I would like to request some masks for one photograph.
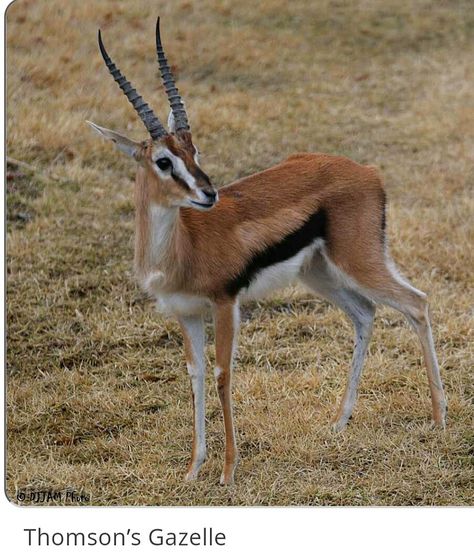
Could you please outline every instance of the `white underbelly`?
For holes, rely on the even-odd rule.
[[[295,281],[316,250],[321,248],[324,244],[323,239],[318,239],[300,251],[294,256],[282,262],[277,263],[259,271],[251,281],[249,287],[241,290],[238,296],[240,302],[262,298],[274,291],[285,287]],[[164,315],[181,316],[203,314],[211,308],[211,302],[207,297],[181,293],[164,293],[161,287],[164,275],[158,271],[149,275],[144,280],[143,287],[150,294],[155,297],[157,310]]]
[[[251,282],[249,287],[240,291],[239,298],[243,301],[262,298],[274,291],[285,287],[294,282],[307,262],[310,260],[315,250],[321,248],[324,243],[322,239],[318,239],[314,242],[300,251],[294,256],[282,262],[270,266],[260,271]]]

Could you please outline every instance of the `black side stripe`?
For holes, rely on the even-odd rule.
[[[253,255],[246,267],[226,284],[226,291],[229,295],[234,296],[243,288],[249,287],[251,281],[259,271],[277,263],[287,260],[295,255],[301,250],[318,238],[326,238],[326,229],[327,217],[324,209],[321,209],[311,215],[305,223],[299,228],[283,238],[280,242],[274,244],[268,247],[264,250]]]

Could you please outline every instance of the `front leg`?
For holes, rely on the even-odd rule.
[[[231,390],[232,368],[232,362],[237,333],[239,325],[239,317],[238,304],[236,300],[217,304],[215,310],[216,366],[215,373],[217,388],[223,412],[225,432],[225,461],[220,484],[229,484],[233,482],[235,469],[238,459],[233,419]]]
[[[178,318],[183,334],[186,359],[188,372],[191,380],[193,404],[193,439],[191,459],[185,479],[189,481],[197,478],[200,468],[206,457],[205,418],[205,340],[204,325],[202,316],[189,316]]]

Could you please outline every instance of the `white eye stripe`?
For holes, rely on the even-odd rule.
[[[196,181],[194,177],[190,174],[185,165],[182,159],[172,153],[168,148],[162,148],[153,154],[153,160],[155,163],[154,167],[158,173],[161,178],[169,178],[170,176],[168,172],[162,171],[156,166],[156,162],[159,158],[164,157],[170,159],[172,166],[172,171],[190,187],[191,189],[196,190]]]
[[[196,181],[194,177],[190,174],[185,165],[183,161],[177,156],[173,156],[173,164],[175,173],[187,183],[192,189],[196,189]]]

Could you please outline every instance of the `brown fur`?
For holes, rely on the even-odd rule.
[[[384,238],[385,194],[381,178],[374,167],[361,165],[343,157],[320,154],[295,154],[274,167],[232,183],[219,191],[220,200],[212,210],[203,213],[187,207],[177,210],[166,258],[160,259],[159,267],[148,267],[165,275],[164,292],[188,293],[210,299],[214,304],[215,312],[217,387],[223,411],[226,440],[225,462],[221,482],[231,483],[238,459],[232,413],[231,390],[232,354],[235,336],[233,313],[235,298],[230,297],[226,284],[242,272],[256,254],[280,242],[288,235],[300,228],[316,211],[324,212],[326,218],[325,239],[328,264],[332,263],[355,284],[345,288],[340,283],[337,292],[326,284],[329,300],[341,301],[341,293],[349,294],[354,305],[359,305],[360,312],[351,311],[351,304],[339,304],[353,320],[356,330],[356,343],[351,371],[344,396],[336,416],[335,427],[338,431],[345,427],[353,409],[363,361],[367,347],[375,309],[372,302],[381,302],[396,308],[404,314],[417,332],[422,346],[431,393],[434,422],[440,426],[445,424],[446,404],[433,343],[425,295],[397,277],[388,265]],[[141,218],[147,216],[145,205],[148,199],[166,205],[169,198],[167,190],[147,164],[144,170],[139,171],[137,181],[137,260],[145,260],[149,228]],[[184,143],[171,137],[167,140],[169,148],[184,161],[189,171],[196,171],[190,135]],[[198,445],[193,437],[193,450],[189,472],[195,477],[199,468],[194,469]],[[200,185],[209,186],[207,176]],[[185,349],[190,348],[185,337]]]
[[[232,483],[234,475],[235,468],[238,462],[238,453],[236,444],[232,408],[231,386],[232,372],[232,358],[236,329],[234,323],[234,302],[218,303],[215,308],[216,355],[216,365],[221,372],[216,379],[217,389],[223,412],[225,432],[225,459],[221,483],[226,484]]]
[[[252,255],[279,241],[286,235],[300,227],[309,216],[321,207],[328,212],[328,251],[334,262],[361,283],[369,285],[374,276],[382,272],[384,260],[381,233],[384,194],[382,181],[374,168],[360,165],[346,158],[321,154],[296,154],[274,167],[242,179],[219,190],[220,200],[210,212],[200,212],[191,208],[181,208],[167,266],[159,269],[168,274],[174,290],[205,296],[219,301],[226,298],[225,283],[244,267]],[[143,198],[147,196],[147,187],[154,191],[148,196],[154,201],[163,202],[157,192],[160,188],[156,175],[149,170],[137,180],[138,199],[137,206],[145,204]],[[137,216],[138,256],[141,260],[146,236],[146,224]],[[189,150],[171,145],[176,155],[181,154],[188,167],[192,167]]]
[[[134,258],[136,272],[141,275],[146,273],[149,268],[149,264],[147,247],[149,239],[149,223],[148,210],[150,203],[150,198],[149,187],[144,176],[144,169],[138,168],[135,189],[135,260]]]
[[[193,412],[193,431],[192,448],[190,461],[188,467],[188,473],[196,462],[197,452],[197,446],[195,429],[196,425],[196,419],[195,398],[194,393],[191,385],[191,392]],[[181,329],[183,335],[183,339],[186,361],[188,365],[196,365],[196,360],[194,356],[191,342],[185,327],[179,320]]]

